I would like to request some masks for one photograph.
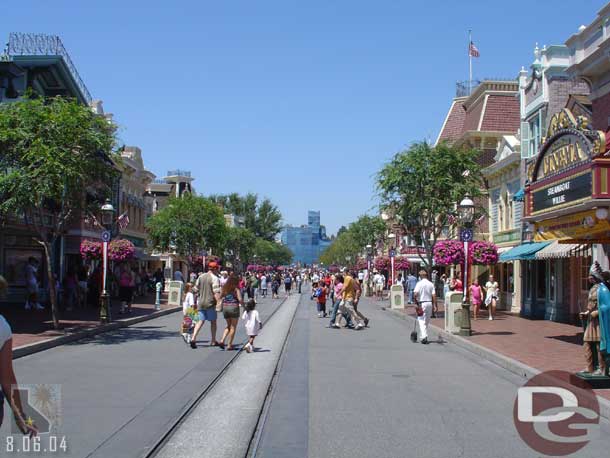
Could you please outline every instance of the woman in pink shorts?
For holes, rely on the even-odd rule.
[[[482,297],[483,293],[482,288],[479,284],[478,279],[475,279],[473,284],[470,287],[470,291],[469,291],[472,304],[473,304],[474,314],[474,320],[477,320],[477,316],[478,312],[483,300]]]

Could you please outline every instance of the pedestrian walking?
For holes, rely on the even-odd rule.
[[[263,274],[261,277],[260,281],[261,295],[262,297],[266,297],[267,296],[268,288],[267,279],[268,281],[266,274]]]
[[[299,271],[296,276],[296,280],[298,292],[298,294],[300,294],[302,293],[302,289],[303,277]]]
[[[378,272],[376,272],[374,276],[375,293],[376,295],[377,300],[382,300],[383,298],[383,292],[385,284],[385,277],[382,273]]]
[[[481,305],[483,301],[483,289],[479,283],[478,279],[475,278],[474,283],[470,286],[469,290],[471,301],[473,305],[474,320],[477,320],[477,316]]]
[[[355,292],[355,296],[353,305],[355,314],[356,314],[364,324],[365,327],[368,327],[369,319],[360,312],[358,308],[359,301],[362,294],[362,285],[358,282],[354,282]],[[355,278],[354,273],[352,273],[352,277]]]
[[[121,303],[119,314],[127,313],[130,309],[130,305],[132,298],[132,277],[131,272],[127,265],[124,265],[120,267],[118,283],[119,281],[119,296]]]
[[[216,307],[220,300],[221,289],[219,279],[217,275],[218,271],[218,265],[215,261],[211,261],[208,265],[208,272],[198,277],[195,287],[198,295],[197,303],[199,320],[196,324],[190,344],[191,348],[197,349],[196,340],[198,335],[205,321],[210,321],[211,325],[211,341],[210,346],[219,346],[216,340],[217,322],[217,314]]]
[[[256,302],[251,298],[246,304],[244,314],[243,312],[242,318],[248,337],[248,341],[244,348],[249,353],[254,351],[254,341],[260,330],[262,329],[263,325],[260,319],[259,314],[257,310],[255,310]]]
[[[489,275],[489,278],[485,286],[486,295],[485,304],[487,305],[489,313],[489,321],[493,320],[493,316],[495,315],[497,304],[498,306],[499,294],[499,285],[494,279],[494,275]]]
[[[184,283],[184,277],[182,272],[180,271],[182,270],[177,269],[174,273],[174,281],[180,281]]]
[[[414,291],[414,298],[417,304],[417,316],[420,332],[420,340],[422,344],[428,344],[428,328],[434,305],[436,302],[436,293],[433,283],[428,278],[428,273],[424,270],[419,271],[420,280],[416,285]]]
[[[342,298],[342,294],[344,278],[343,275],[340,274],[335,277],[334,290],[334,298],[333,307],[331,312],[330,325],[331,328],[340,328],[340,323],[337,323],[337,315]]]
[[[356,331],[365,328],[363,321],[354,310],[354,302],[356,298],[356,285],[355,287],[356,280],[348,273],[344,278],[343,288],[341,294],[342,299],[340,304],[335,323],[340,322],[342,316],[348,317],[355,326]]]
[[[408,304],[412,304],[413,302],[414,296],[414,292],[417,282],[417,278],[410,271],[407,277],[406,285],[408,292]]]
[[[225,349],[225,342],[228,338],[226,349],[230,351],[234,349],[233,342],[235,335],[237,323],[240,315],[240,305],[243,304],[243,301],[239,287],[239,279],[236,275],[232,274],[228,278],[224,286],[222,287],[220,300],[223,314],[226,324],[219,346]]]
[[[316,296],[318,315],[319,318],[326,317],[327,315],[326,310],[326,306],[328,291],[328,289],[324,281],[320,281],[318,288],[316,292]]]
[[[39,303],[38,298],[39,286],[37,277],[39,266],[39,261],[34,257],[29,257],[28,262],[25,267],[25,273],[27,296],[25,306],[25,310],[29,310],[33,308],[36,310],[42,310],[45,308]]]
[[[185,286],[184,293],[183,304],[183,315],[182,336],[186,343],[190,344],[191,337],[193,329],[193,324],[191,319],[189,316],[189,309],[194,309],[195,303],[194,295],[192,291],[192,284],[188,281]]]
[[[284,282],[285,292],[287,297],[290,296],[292,283],[292,278],[290,274],[291,273],[286,273],[284,280]]]
[[[274,276],[274,277],[272,281],[272,298],[276,300],[279,296],[279,290],[281,278],[279,274],[279,273]]]

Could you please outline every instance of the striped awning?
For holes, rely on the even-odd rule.
[[[540,260],[550,259],[567,258],[574,256],[576,256],[576,252],[581,251],[582,247],[580,244],[562,244],[557,241],[555,241],[548,245],[539,251],[535,255],[535,259]]]

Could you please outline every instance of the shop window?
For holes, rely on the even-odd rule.
[[[528,299],[532,299],[533,294],[532,293],[532,283],[534,279],[533,261],[525,261],[526,270],[525,293],[525,297]]]

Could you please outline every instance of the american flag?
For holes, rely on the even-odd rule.
[[[129,225],[130,221],[127,212],[125,212],[117,218],[117,222],[119,226],[120,230],[123,230]]]
[[[480,53],[479,51],[472,41],[470,41],[469,50],[469,56],[478,58],[479,56],[480,58]]]

